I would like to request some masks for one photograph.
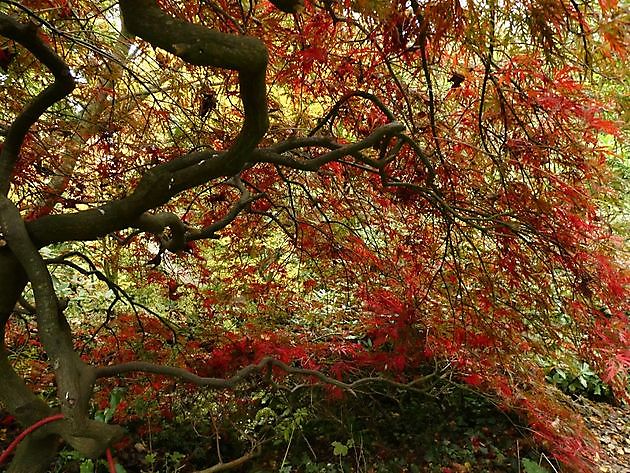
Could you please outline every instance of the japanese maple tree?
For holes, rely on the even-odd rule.
[[[156,374],[155,386],[172,377],[208,389],[228,389],[261,373],[279,382],[324,383],[337,395],[378,381],[414,389],[447,378],[486,392],[525,416],[537,439],[567,465],[584,470],[594,446],[547,386],[543,362],[568,357],[590,363],[620,399],[627,398],[630,336],[623,240],[613,233],[600,203],[616,199],[607,162],[624,132],[619,95],[604,86],[624,75],[628,38],[617,1],[512,1],[324,0],[314,1],[0,0],[0,318],[2,333],[0,403],[25,426],[60,412],[65,416],[22,441],[8,472],[45,472],[63,440],[85,456],[97,457],[123,436],[123,428],[91,419],[94,394],[124,376]],[[56,386],[57,401],[50,405],[34,392],[13,353],[20,321],[31,323]],[[106,296],[80,289],[88,278],[100,281]],[[87,299],[109,297],[107,311],[91,310]]]

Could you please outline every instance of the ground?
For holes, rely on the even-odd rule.
[[[621,407],[616,407],[606,403],[597,403],[584,398],[580,398],[572,404],[575,409],[582,414],[589,428],[596,433],[602,445],[603,455],[596,459],[599,470],[604,473],[630,473],[630,410],[629,406]]]
[[[453,392],[439,404],[431,405],[411,397],[402,400],[400,405],[394,406],[383,400],[371,400],[352,418],[353,432],[348,433],[330,426],[331,419],[339,417],[339,411],[329,411],[330,419],[317,419],[303,425],[304,439],[309,438],[308,445],[295,438],[289,448],[286,443],[268,444],[261,454],[241,467],[230,471],[259,473],[288,472],[328,473],[355,472],[376,473],[387,472],[468,473],[473,472],[500,473],[561,472],[560,466],[548,459],[552,457],[534,445],[516,419],[502,412],[484,400],[470,393]],[[174,427],[178,432],[166,429],[150,437],[134,432],[126,448],[116,452],[116,457],[129,471],[189,473],[213,463],[213,441],[206,449],[192,448],[205,440],[194,431],[186,432],[186,423]],[[594,459],[598,470],[603,473],[630,473],[630,408],[580,398],[572,399],[566,396],[567,403],[584,417],[586,423],[601,441],[602,453]],[[66,450],[51,473],[92,472],[86,466],[86,460],[74,457]],[[0,446],[3,450],[20,432],[17,426],[6,413],[0,413]],[[382,429],[387,422],[393,425],[392,429]],[[96,471],[106,472],[103,462]],[[336,455],[335,451],[347,451],[344,455]],[[236,456],[232,451],[226,455]]]

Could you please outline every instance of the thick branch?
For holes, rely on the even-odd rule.
[[[181,176],[194,174],[203,169],[206,176],[203,181],[220,177],[233,176],[237,172],[231,172],[233,166],[225,160],[232,154],[232,150],[220,154],[213,151],[193,152],[155,167],[144,176],[133,193],[126,197],[109,203],[98,208],[69,214],[45,216],[27,223],[28,232],[36,246],[43,246],[55,242],[72,240],[76,241],[91,240],[109,233],[138,225],[138,219],[144,212],[164,204],[173,196],[182,191],[198,184],[198,176],[178,185]],[[377,128],[367,137],[355,143],[343,145],[333,142],[330,138],[310,137],[287,141],[268,148],[253,150],[243,154],[243,160],[250,163],[268,162],[306,171],[315,171],[325,164],[349,155],[358,155],[361,151],[372,147],[385,138],[399,134],[405,128],[402,124],[395,122]],[[310,160],[303,160],[280,154],[290,150],[309,146],[332,148],[330,152]],[[375,161],[361,157],[362,161],[380,165]]]
[[[67,323],[59,312],[57,299],[50,275],[43,260],[28,235],[18,210],[7,197],[0,195],[0,227],[6,239],[9,248],[20,263],[32,285],[37,311],[38,331],[56,375],[62,410],[68,420],[76,423],[75,427],[79,430],[87,415],[93,380],[91,369],[82,362],[74,350]]]
[[[211,66],[238,71],[241,97],[244,110],[244,122],[240,133],[229,151],[220,158],[226,169],[231,170],[230,175],[234,175],[240,170],[249,154],[259,142],[269,127],[265,79],[268,56],[264,43],[257,38],[227,34],[185,21],[171,16],[163,12],[154,0],[120,0],[120,6],[128,32],[138,36],[155,46],[175,54],[191,64],[202,66]],[[171,188],[178,191],[206,182],[210,177],[214,177],[213,167],[212,163],[201,163],[197,168],[183,168],[172,177]]]
[[[0,13],[0,35],[7,37],[21,44],[46,66],[55,77],[55,81],[34,98],[15,119],[8,130],[0,156],[0,194],[7,195],[10,185],[10,178],[18,158],[23,141],[29,129],[48,108],[71,93],[74,88],[75,84],[68,67],[60,57],[44,43],[38,35],[37,27],[33,24],[23,25],[8,15]]]

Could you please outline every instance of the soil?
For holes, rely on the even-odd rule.
[[[600,440],[602,447],[602,454],[595,459],[597,467],[601,473],[630,473],[630,405],[616,407],[609,404],[594,402],[584,398],[580,398],[572,402],[573,407],[582,415],[587,425]]]

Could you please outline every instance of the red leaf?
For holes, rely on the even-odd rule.
[[[473,386],[478,386],[482,384],[483,380],[483,379],[480,375],[476,373],[472,373],[463,377],[463,381]]]

